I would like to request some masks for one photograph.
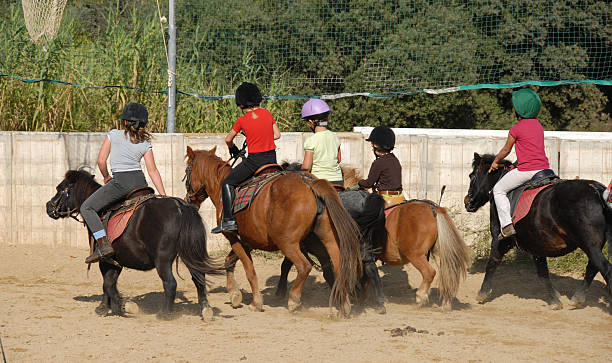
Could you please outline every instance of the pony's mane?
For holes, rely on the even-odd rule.
[[[94,175],[90,173],[82,168],[74,170],[68,170],[65,175],[65,180],[74,183],[73,190],[78,199],[85,200],[94,190],[98,189],[101,185],[95,181]]]
[[[359,171],[355,168],[342,166],[341,168],[344,182],[347,187],[355,185],[361,179],[361,175]],[[281,166],[284,170],[292,172],[298,172],[302,170],[302,164],[298,162],[294,162],[282,161]]]
[[[479,159],[475,158],[472,162],[472,170],[476,170],[480,165],[481,164],[487,167],[487,170],[493,162],[496,156],[495,154],[481,154]],[[511,164],[511,162],[505,159],[499,162],[502,164],[506,165]]]

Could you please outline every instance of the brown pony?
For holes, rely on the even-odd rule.
[[[350,311],[349,295],[353,292],[361,274],[358,227],[344,208],[336,191],[328,181],[318,179],[307,183],[298,173],[287,173],[276,178],[264,186],[248,208],[236,214],[239,231],[239,236],[234,233],[223,233],[231,244],[232,250],[226,259],[227,287],[233,307],[239,305],[242,299],[233,274],[237,256],[242,263],[253,294],[252,310],[262,311],[263,300],[258,285],[257,278],[250,253],[252,249],[271,251],[279,250],[296,265],[297,276],[289,294],[288,308],[292,312],[301,305],[301,291],[312,266],[300,250],[300,245],[310,233],[314,234],[323,244],[332,261],[336,278],[330,297],[330,306],[337,305],[346,316]],[[217,222],[221,220],[220,185],[232,168],[215,155],[216,147],[210,150],[193,150],[187,146],[187,166],[186,175],[187,199],[198,206],[209,196],[217,211]]]
[[[430,252],[438,259],[439,287],[443,309],[450,309],[452,300],[456,295],[461,280],[465,278],[470,261],[468,249],[446,210],[430,200],[412,200],[392,208],[386,219],[385,227],[388,235],[383,252],[376,257],[388,265],[400,266],[410,263],[419,270],[423,279],[416,293],[416,302],[420,307],[428,303],[430,286],[436,274],[436,270],[431,266],[428,260]],[[356,185],[360,177],[354,169],[343,168],[344,181],[346,186]],[[382,289],[376,288],[377,301],[385,301],[382,295]]]

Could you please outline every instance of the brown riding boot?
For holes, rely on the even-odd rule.
[[[86,258],[85,263],[94,263],[99,262],[100,259],[108,258],[114,254],[114,250],[109,241],[107,236],[104,236],[96,240],[96,247],[94,251],[90,256]]]
[[[517,234],[514,228],[513,224],[509,224],[509,225],[503,227],[498,237],[498,240],[501,240],[505,238],[511,237]]]

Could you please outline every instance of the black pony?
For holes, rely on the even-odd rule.
[[[171,312],[175,298],[177,284],[172,272],[172,265],[178,254],[189,270],[197,289],[200,314],[204,320],[211,320],[213,313],[207,299],[205,273],[220,274],[224,271],[223,265],[212,261],[207,252],[205,228],[196,208],[177,198],[169,197],[157,197],[145,201],[133,214],[130,221],[122,235],[113,242],[115,253],[113,258],[121,267],[102,261],[98,264],[103,277],[103,300],[96,310],[99,315],[106,315],[111,308],[112,313],[121,315],[123,311],[121,300],[116,284],[123,267],[145,271],[155,268],[163,283],[165,299],[161,310],[164,316]],[[47,214],[54,219],[69,217],[75,217],[84,201],[100,186],[88,172],[81,170],[69,170],[60,184],[56,187],[57,193],[46,204]]]
[[[482,155],[474,153],[469,191],[464,200],[465,207],[468,212],[474,212],[490,201],[490,232],[493,237],[490,256],[486,265],[486,273],[477,298],[482,302],[489,298],[492,290],[490,280],[505,254],[515,244],[533,255],[538,275],[545,285],[550,296],[549,303],[556,309],[563,308],[559,298],[559,294],[550,281],[546,257],[559,257],[580,248],[587,254],[589,260],[583,282],[570,301],[573,306],[582,306],[585,302],[585,294],[597,272],[602,273],[612,297],[612,266],[601,252],[606,240],[612,244],[612,210],[606,207],[601,196],[605,188],[601,183],[590,180],[563,180],[541,191],[535,198],[528,214],[515,225],[517,237],[497,240],[500,229],[497,211],[492,194],[492,190],[495,184],[502,176],[502,168],[488,172],[495,156],[490,154]],[[510,162],[504,160],[503,164],[508,167]]]
[[[361,280],[359,289],[365,296],[368,281],[373,283],[376,295],[376,301],[375,310],[381,313],[385,312],[384,303],[386,299],[383,292],[381,282],[376,264],[376,256],[381,253],[387,238],[387,232],[385,228],[384,201],[380,195],[361,190],[347,190],[339,192],[343,205],[357,224],[361,233],[360,246],[364,274]],[[333,267],[322,243],[311,233],[302,244],[302,251],[306,257],[310,253],[318,259],[326,282],[332,288],[334,281]],[[289,259],[285,258],[281,266],[281,275],[277,286],[276,295],[281,296],[286,295],[288,274],[293,264]],[[282,166],[285,171],[301,171],[301,164],[284,162]]]

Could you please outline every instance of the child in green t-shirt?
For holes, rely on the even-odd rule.
[[[315,133],[304,142],[304,148],[305,152],[302,166],[302,170],[308,171],[318,178],[327,180],[334,184],[343,186],[342,172],[339,163],[341,162],[340,139],[331,131],[327,127],[329,117],[330,109],[325,101],[318,99],[311,99],[306,102],[302,108],[301,118],[307,121],[309,128]]]

